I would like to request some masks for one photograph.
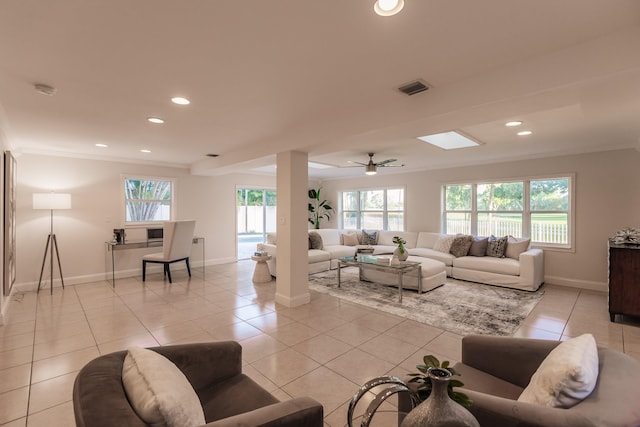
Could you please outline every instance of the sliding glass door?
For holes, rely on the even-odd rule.
[[[275,232],[276,228],[276,191],[271,189],[251,188],[237,188],[236,198],[237,216],[237,259],[246,259],[252,256],[256,248],[256,244],[266,241],[266,233]]]

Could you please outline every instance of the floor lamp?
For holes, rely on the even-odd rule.
[[[38,287],[37,291],[39,292],[41,285],[44,269],[48,252],[50,252],[51,295],[53,291],[53,267],[54,249],[58,265],[62,286],[64,289],[64,283],[61,266],[56,236],[53,229],[53,210],[71,209],[71,195],[67,193],[33,193],[33,209],[40,210],[50,210],[50,232],[47,238],[43,259]]]

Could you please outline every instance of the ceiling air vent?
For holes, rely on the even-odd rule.
[[[409,96],[428,90],[430,88],[426,84],[418,80],[405,84],[397,89]]]

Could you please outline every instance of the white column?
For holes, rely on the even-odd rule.
[[[308,284],[308,165],[308,157],[307,153],[292,151],[277,154],[277,267],[276,302],[288,307],[292,307],[308,303],[310,299]]]

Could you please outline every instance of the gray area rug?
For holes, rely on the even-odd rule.
[[[520,324],[540,300],[545,292],[541,289],[535,292],[521,291],[447,278],[447,282],[442,286],[420,295],[415,290],[403,290],[403,303],[398,302],[398,288],[369,282],[359,282],[357,267],[342,269],[341,289],[337,287],[337,272],[333,270],[309,275],[309,286],[312,290],[329,294],[342,299],[427,324],[461,335],[475,334],[508,336],[513,334]]]

